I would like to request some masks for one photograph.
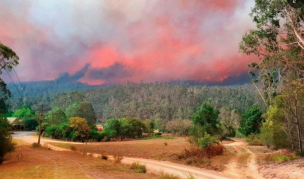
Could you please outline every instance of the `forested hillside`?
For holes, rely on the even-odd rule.
[[[12,92],[13,98],[20,98],[21,94],[24,97],[35,97],[43,95],[50,95],[60,93],[73,91],[87,89],[95,88],[101,86],[93,86],[78,82],[66,83],[58,82],[54,80],[55,81],[44,81],[32,82],[14,83],[10,83],[7,85],[8,89]]]
[[[133,117],[141,119],[154,119],[158,118],[163,120],[182,119],[190,119],[193,113],[200,104],[206,99],[211,98],[216,108],[227,107],[231,109],[237,109],[241,114],[253,104],[256,103],[262,104],[261,100],[254,88],[250,85],[221,87],[193,86],[175,85],[162,83],[140,84],[128,83],[124,85],[82,90],[77,92],[64,93],[53,95],[49,95],[45,94],[37,97],[32,97],[24,101],[39,112],[40,107],[37,105],[42,103],[46,104],[48,110],[55,107],[58,107],[63,110],[73,103],[87,100],[93,104],[97,119],[102,119],[126,117]],[[20,108],[23,104],[23,100],[14,98],[9,100],[12,110]]]

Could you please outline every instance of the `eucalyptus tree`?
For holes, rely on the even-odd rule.
[[[256,55],[259,60],[257,63],[253,63],[249,65],[251,71],[250,74],[254,78],[253,82],[258,88],[258,81],[263,90],[258,90],[265,103],[269,106],[273,104],[275,96],[279,94],[284,94],[284,98],[288,104],[284,106],[286,112],[285,113],[286,123],[291,123],[295,124],[286,126],[293,126],[287,130],[296,130],[296,136],[291,139],[296,140],[298,144],[298,148],[302,152],[302,145],[303,137],[302,130],[304,123],[303,117],[300,115],[303,108],[299,105],[301,104],[297,95],[301,93],[301,89],[293,85],[292,88],[297,89],[295,93],[285,93],[290,90],[289,86],[293,84],[300,87],[303,83],[304,75],[304,57],[303,53],[304,47],[303,27],[304,7],[299,5],[297,8],[291,6],[289,0],[255,0],[255,5],[252,9],[251,14],[253,21],[256,25],[256,28],[251,30],[244,35],[240,45],[240,51],[248,55]]]
[[[10,71],[16,66],[19,64],[19,58],[15,52],[10,48],[6,46],[0,42],[0,89],[1,93],[0,96],[0,100],[7,100],[11,95],[11,93],[7,88],[6,84],[1,77],[3,70]]]

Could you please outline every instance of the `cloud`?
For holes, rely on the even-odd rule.
[[[253,27],[249,15],[250,9],[255,3],[251,0],[158,0],[133,0],[123,1],[101,0],[80,1],[68,0],[57,1],[53,0],[48,1],[40,0],[24,0],[22,1],[0,1],[0,41],[14,49],[21,59],[17,71],[22,81],[45,80],[55,79],[61,73],[61,79],[77,80],[91,84],[122,82],[126,80],[137,82],[143,81],[148,82],[178,80],[207,80],[217,81],[222,79],[226,76],[236,75],[244,71],[246,64],[257,59],[238,54],[238,44],[241,40],[243,34],[249,29]],[[70,74],[74,74],[86,64],[90,64],[83,76],[72,78]],[[122,68],[122,75],[110,72],[115,68]]]

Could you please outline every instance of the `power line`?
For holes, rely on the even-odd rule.
[[[7,69],[4,68],[11,80],[16,88],[18,92],[24,101],[24,98],[17,86],[8,72]]]
[[[20,79],[17,74],[14,68],[13,69],[13,70],[19,82],[21,87],[22,87],[22,89],[24,96],[28,98],[28,96],[25,90],[25,86],[21,83]]]
[[[20,80],[14,68],[13,69],[13,70],[21,86],[24,92],[24,88],[25,89]]]

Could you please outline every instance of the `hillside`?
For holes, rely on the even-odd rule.
[[[64,110],[70,105],[76,102],[87,100],[92,103],[98,119],[116,118],[123,117],[135,117],[141,119],[154,119],[159,118],[164,120],[181,119],[189,119],[198,106],[206,99],[211,98],[213,101],[217,109],[228,105],[230,109],[236,109],[242,113],[254,103],[260,103],[261,100],[254,88],[250,85],[221,87],[215,86],[211,87],[205,86],[194,86],[176,85],[164,83],[136,84],[132,83],[126,83],[128,84],[115,86],[101,87],[96,87],[93,89],[85,89],[86,86],[75,86],[76,91],[78,87],[78,92],[67,92],[74,88],[64,91],[68,93],[51,93],[56,86],[53,87],[41,95],[30,97],[24,101],[30,106],[38,111],[40,109],[37,105],[42,103],[46,104],[46,110],[49,110],[54,107],[58,107]],[[17,98],[13,98],[9,100],[12,110],[16,109],[23,105],[22,99]],[[39,86],[37,85],[36,91],[43,91],[43,89],[39,89]],[[62,85],[61,89],[65,89]]]

